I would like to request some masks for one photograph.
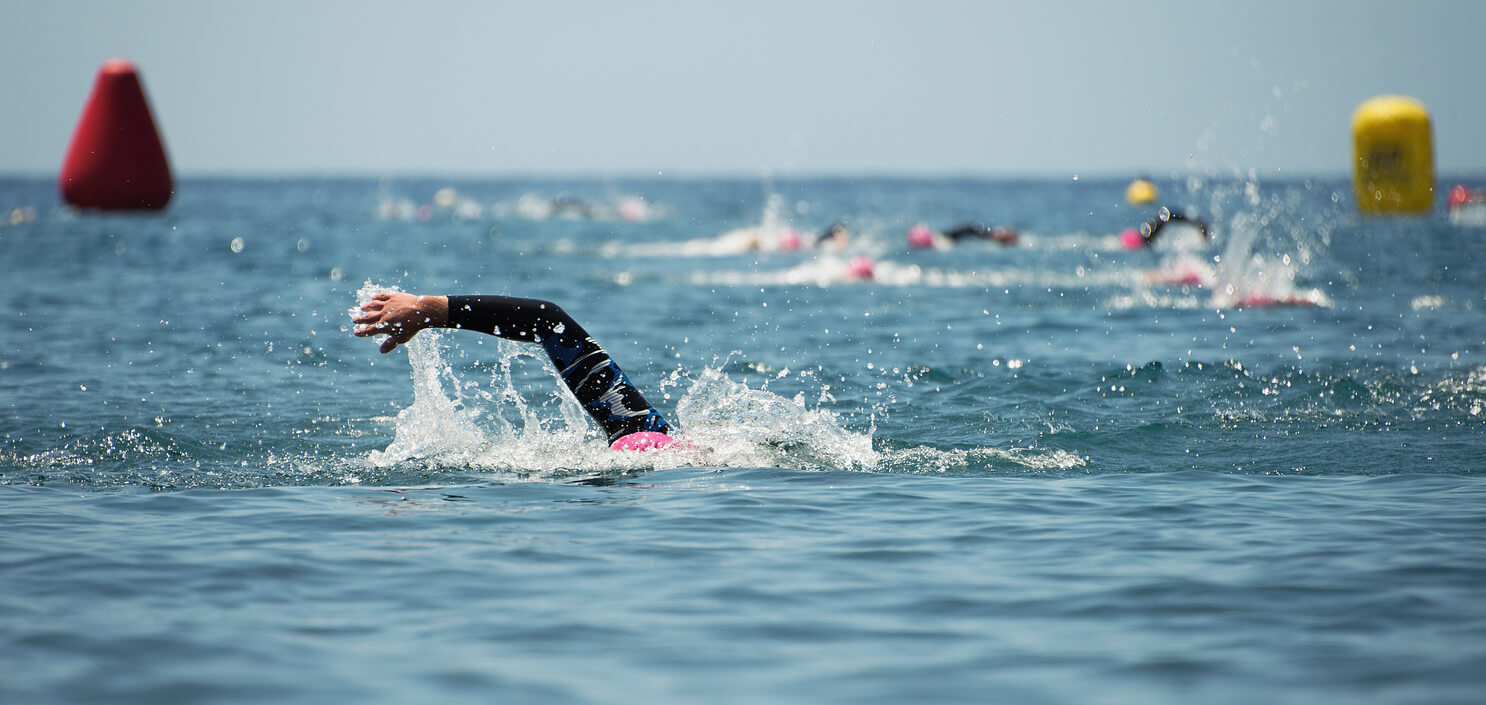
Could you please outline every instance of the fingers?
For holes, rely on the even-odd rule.
[[[380,347],[380,353],[386,354],[392,351],[399,345],[407,343],[415,333],[407,333],[400,331],[389,333],[388,338],[383,341]]]
[[[362,315],[353,315],[351,321],[355,324],[377,324],[381,322],[385,313],[381,311],[369,311]]]
[[[359,308],[363,314],[351,316],[352,322],[361,326],[353,330],[353,335],[359,337],[369,337],[377,335],[388,335],[381,343],[380,352],[385,354],[408,342],[422,326],[415,325],[405,326],[402,320],[407,318],[407,311],[400,307],[395,294],[388,292],[379,292]]]
[[[396,335],[403,335],[403,325],[396,323],[391,323],[380,319],[376,317],[366,317],[364,321],[357,321],[368,324],[353,330],[354,335],[360,337],[366,337],[383,334]]]
[[[377,294],[369,301],[361,306],[362,315],[353,315],[351,319],[354,324],[364,324],[377,323],[385,312],[386,303],[393,296],[385,291]],[[369,335],[372,333],[363,333],[358,330],[357,335]]]
[[[353,335],[360,337],[367,337],[384,334],[388,336],[380,345],[380,352],[385,354],[390,352],[400,345],[408,342],[416,334],[404,331],[401,326],[382,324],[360,327],[353,331]]]
[[[371,297],[373,298],[359,308],[363,311],[375,311],[382,310],[387,302],[392,299],[393,294],[386,292],[381,292]]]

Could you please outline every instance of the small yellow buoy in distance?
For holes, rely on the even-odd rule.
[[[1139,178],[1129,184],[1126,191],[1126,200],[1131,205],[1144,205],[1154,203],[1159,197],[1158,189],[1153,182],[1145,178]]]
[[[1434,175],[1432,133],[1429,114],[1421,102],[1407,96],[1385,95],[1364,101],[1355,111],[1352,120],[1354,147],[1354,188],[1358,209],[1365,214],[1413,214],[1429,212],[1434,202]]]

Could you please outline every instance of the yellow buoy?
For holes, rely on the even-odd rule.
[[[1403,213],[1423,213],[1431,210],[1434,199],[1434,176],[1432,134],[1429,114],[1421,102],[1407,96],[1388,95],[1372,98],[1360,104],[1353,115],[1354,161],[1354,189],[1359,210],[1368,214]]]
[[[1153,203],[1158,199],[1158,189],[1149,179],[1139,178],[1129,184],[1126,193],[1126,200],[1131,205],[1143,205]]]

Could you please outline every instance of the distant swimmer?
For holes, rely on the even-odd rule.
[[[726,232],[715,240],[715,249],[720,253],[735,253],[751,251],[798,251],[807,247],[807,240],[793,227],[752,226]],[[819,249],[828,247],[838,252],[845,250],[850,240],[850,231],[840,222],[827,227],[809,246]]]
[[[1012,246],[1018,242],[1019,234],[1017,230],[1004,226],[988,226],[978,223],[963,223],[943,232],[935,232],[926,225],[920,223],[908,230],[908,244],[915,249],[943,249],[958,244],[964,240],[982,240],[993,241],[1005,246]]]
[[[594,204],[564,194],[559,195],[551,201],[551,217],[579,219],[594,219],[598,216],[599,208]]]
[[[1182,224],[1199,229],[1203,241],[1210,240],[1209,227],[1207,221],[1167,207],[1162,207],[1154,217],[1142,224],[1139,228],[1128,228],[1121,233],[1121,243],[1127,249],[1132,250],[1150,246],[1169,225]]]
[[[643,450],[671,445],[670,424],[643,396],[610,357],[575,320],[553,302],[502,296],[420,296],[408,293],[381,292],[360,308],[361,314],[352,317],[357,337],[386,335],[379,349],[385,355],[426,328],[451,328],[472,330],[511,340],[540,343],[575,398],[604,431],[612,448],[624,450]]]
[[[804,242],[798,230],[792,227],[772,228],[761,226],[750,226],[729,231],[706,243],[705,249],[711,254],[719,255],[758,251],[796,251],[802,249]]]
[[[957,243],[966,239],[986,239],[1005,245],[1015,245],[1019,237],[1016,230],[1003,226],[987,226],[977,223],[967,223],[956,227],[943,233],[943,235]]]
[[[814,246],[818,249],[828,246],[839,252],[843,250],[848,246],[850,239],[850,232],[843,223],[837,222],[827,227],[817,239]]]
[[[1458,184],[1451,189],[1448,196],[1448,211],[1450,222],[1455,225],[1474,226],[1486,225],[1486,189],[1472,189],[1462,184]]]

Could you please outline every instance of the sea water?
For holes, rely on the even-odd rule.
[[[171,206],[160,214],[86,215],[60,206],[52,179],[0,179],[0,665],[0,702],[1044,703],[1477,702],[1486,686],[1486,231],[1446,218],[1360,219],[1342,178],[1259,179],[1243,174],[1158,180],[1166,203],[1208,220],[1212,237],[1167,232],[1150,249],[1124,250],[1119,233],[1156,213],[1123,202],[1124,180],[836,179],[181,179]],[[610,452],[538,348],[465,331],[427,331],[388,356],[351,334],[349,311],[381,290],[504,294],[554,300],[584,325],[677,428],[678,446],[649,454]],[[914,251],[904,236],[918,222],[940,230],[971,220],[1018,229],[1019,242]],[[837,221],[852,233],[844,247],[813,247],[816,236]]]

